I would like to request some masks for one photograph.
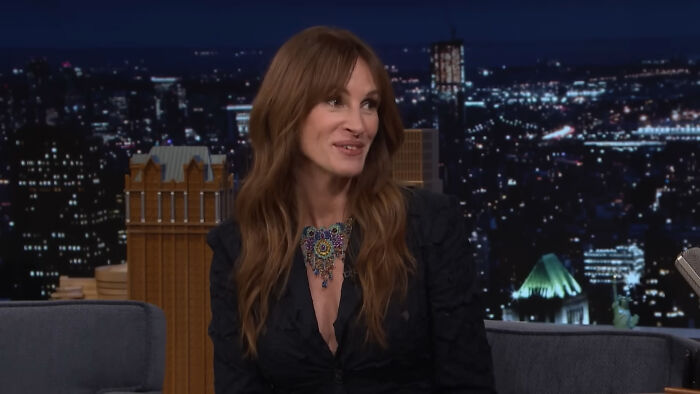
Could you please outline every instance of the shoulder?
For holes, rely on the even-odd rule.
[[[240,230],[237,222],[233,219],[227,219],[209,231],[207,238],[207,242],[214,253],[224,253],[229,259],[233,260],[237,257],[241,242]]]
[[[445,236],[449,233],[449,229],[459,225],[463,220],[463,213],[457,198],[453,196],[429,191],[422,189],[417,189],[401,188],[406,198],[408,214],[408,225],[412,227],[416,233],[420,235],[421,243],[434,243],[442,241]]]
[[[454,208],[457,204],[457,199],[453,196],[434,192],[423,189],[402,188],[402,191],[406,197],[409,213],[415,215],[433,214],[443,212],[450,209],[450,207]]]
[[[235,295],[232,278],[234,264],[239,254],[240,246],[240,235],[237,223],[230,219],[223,222],[210,230],[207,236],[207,241],[213,253],[209,270],[210,284],[212,297],[219,297],[224,299],[228,302],[233,302]],[[214,304],[212,304],[212,310],[214,310]]]

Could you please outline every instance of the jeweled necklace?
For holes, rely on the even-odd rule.
[[[327,288],[328,281],[333,279],[333,270],[336,258],[340,258],[343,262],[352,227],[352,218],[348,218],[345,223],[339,222],[326,227],[322,227],[306,226],[303,230],[301,240],[301,245],[305,263],[310,266],[314,274],[321,277],[322,281],[322,287]]]

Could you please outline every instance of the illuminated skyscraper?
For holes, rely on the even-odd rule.
[[[433,105],[433,121],[432,127],[439,130],[439,141],[441,157],[444,159],[442,176],[445,193],[460,195],[464,193],[462,179],[467,170],[464,155],[464,94],[465,82],[464,59],[464,46],[462,40],[454,40],[450,41],[434,43],[431,47],[431,60],[430,64],[431,78],[431,93]]]
[[[175,77],[157,77],[153,76],[150,81],[154,84],[155,93],[154,98],[155,130],[157,134],[153,136],[153,142],[161,140],[166,143],[185,144],[185,127],[187,115],[187,109],[186,92],[179,79]]]
[[[457,101],[459,94],[464,92],[465,81],[464,58],[464,46],[462,40],[455,40],[451,41],[434,43],[431,47],[431,90],[440,100]]]
[[[228,115],[228,137],[236,140],[237,143],[247,144],[248,141],[250,113],[252,109],[252,105],[248,104],[243,104],[241,105],[227,105],[226,108]]]
[[[249,127],[250,113],[252,109],[252,105],[248,104],[242,104],[238,105],[226,105],[227,117],[227,139],[233,143],[235,153],[233,156],[233,170],[237,178],[240,179],[244,177],[248,171],[252,158],[252,152],[249,143]]]
[[[34,58],[26,66],[27,98],[24,104],[26,106],[25,119],[28,124],[42,124],[49,120],[53,121],[52,116],[53,110],[52,106],[57,104],[53,102],[51,93],[53,78],[48,61],[44,58]]]
[[[437,129],[407,129],[405,132],[405,139],[403,144],[394,156],[393,169],[394,178],[408,186],[413,187],[423,188],[440,193],[442,192],[442,182],[439,178],[438,174],[439,154],[439,146]]]
[[[155,77],[151,77],[151,81],[154,85],[155,93],[156,91],[155,100],[155,114],[157,120],[161,120],[166,111],[163,101],[164,101],[164,96],[172,94],[176,99],[177,106],[181,109],[186,109],[185,101],[185,91],[179,83],[179,78],[173,77]]]
[[[67,129],[45,126],[28,126],[17,131],[12,142],[10,184],[10,212],[14,225],[10,236],[13,240],[10,247],[13,251],[7,262],[12,265],[10,274],[11,296],[16,299],[45,299],[58,284],[59,275],[82,277],[92,275],[95,266],[117,262],[110,260],[110,248],[116,247],[116,229],[113,238],[109,238],[109,229],[114,229],[116,223],[110,224],[110,213],[108,209],[110,198],[106,194],[101,173],[103,162],[100,140],[86,138]]]
[[[231,208],[232,178],[226,171],[225,155],[210,155],[207,147],[166,146],[152,148],[148,154],[136,154],[130,160],[130,174],[125,176],[128,278],[129,298],[156,304],[164,310],[167,321],[167,335],[165,393],[198,393],[213,392],[213,349],[206,332],[210,316],[209,283],[208,276],[212,253],[206,242],[207,232],[227,217]]]
[[[621,283],[628,285],[635,285],[639,283],[640,278],[644,271],[644,251],[635,244],[617,246],[613,249],[590,249],[584,252],[584,274],[589,280],[590,284],[610,284],[614,282]]]

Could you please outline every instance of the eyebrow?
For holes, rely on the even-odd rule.
[[[373,89],[365,94],[365,97],[371,97],[377,99],[380,97],[379,91],[377,89]],[[340,94],[349,95],[349,93],[345,87],[336,89],[334,91]]]

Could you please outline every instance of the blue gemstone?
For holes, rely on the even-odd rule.
[[[327,288],[327,281],[324,280],[322,283],[322,287],[325,288]]]
[[[315,275],[318,275],[319,274],[319,270],[318,269],[314,269],[314,271],[313,271]]]

